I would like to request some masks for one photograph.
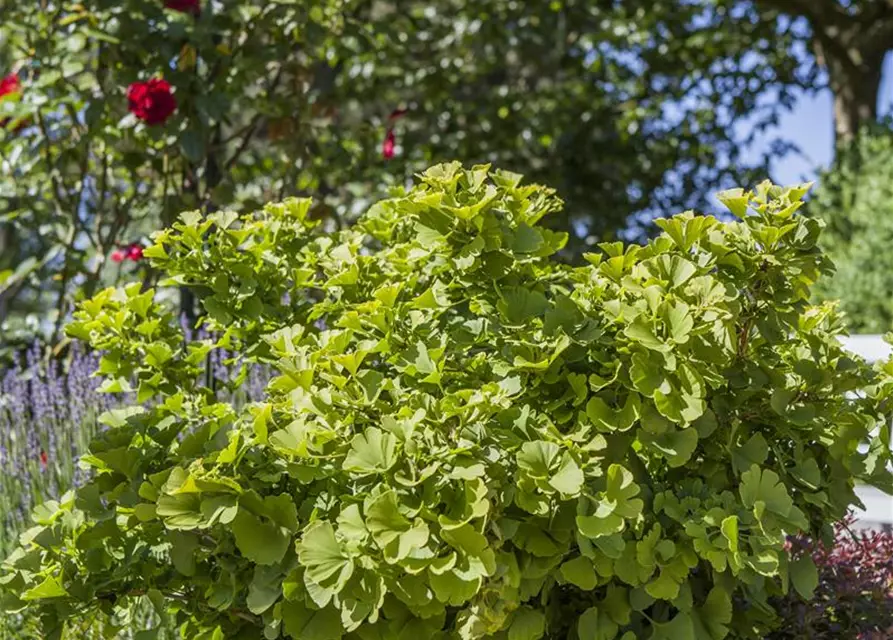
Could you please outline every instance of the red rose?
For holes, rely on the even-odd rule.
[[[125,259],[126,255],[124,251],[118,249],[111,253],[110,258],[113,262],[120,263]]]
[[[177,101],[171,91],[170,85],[166,80],[154,78],[144,82],[135,82],[130,85],[128,92],[129,110],[139,119],[150,125],[156,125],[163,124],[177,108]]]
[[[0,97],[2,97],[11,94],[16,94],[21,92],[21,87],[17,74],[11,73],[0,79]]]
[[[126,252],[126,258],[130,260],[135,262],[141,260],[143,256],[143,248],[136,244],[129,246]]]
[[[382,157],[386,160],[393,158],[395,151],[396,139],[392,128],[387,131],[385,139],[382,146]]]
[[[18,77],[15,73],[11,73],[0,79],[0,100],[7,95],[13,96],[21,93],[21,86]],[[5,128],[9,122],[11,118],[2,118],[0,121],[0,128]],[[23,129],[26,123],[23,122],[18,125],[17,130]]]
[[[201,10],[200,4],[200,0],[166,0],[164,6],[169,9],[186,13],[191,13],[195,15],[199,15]]]

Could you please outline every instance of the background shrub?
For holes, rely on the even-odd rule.
[[[256,216],[186,214],[145,252],[176,286],[192,286],[207,312],[206,325],[219,338],[186,342],[175,315],[139,284],[102,292],[83,305],[68,333],[102,351],[103,392],[130,393],[153,404],[111,411],[84,461],[95,475],[84,487],[36,510],[34,527],[4,566],[3,603],[8,610],[37,609],[49,635],[96,611],[121,615],[137,603],[149,603],[188,638],[395,638],[704,638],[762,638],[778,620],[769,598],[794,590],[809,597],[819,580],[810,556],[788,560],[785,533],[826,536],[854,502],[857,479],[890,489],[889,417],[881,411],[892,390],[886,368],[875,374],[843,351],[836,337],[843,329],[832,305],[810,305],[811,284],[830,266],[817,246],[821,223],[797,214],[805,190],[760,186],[755,192],[731,191],[721,198],[739,220],[730,223],[688,213],[658,222],[664,233],[646,246],[606,245],[577,269],[550,260],[567,238],[537,225],[561,204],[548,188],[522,184],[515,174],[449,164],[428,169],[414,189],[373,206],[358,227],[327,236],[309,217],[306,199],[268,205]],[[252,364],[267,363],[277,370],[262,401],[241,408],[218,397],[201,376],[201,363],[218,348],[233,351],[237,385]]]
[[[809,213],[827,222],[828,229],[823,238],[823,246],[837,267],[833,278],[825,279],[817,289],[820,298],[840,300],[840,307],[846,313],[848,326],[854,333],[884,333],[893,329],[893,260],[888,249],[893,241],[893,132],[888,125],[864,130],[856,141],[842,149],[834,167],[823,175]]]
[[[804,602],[792,594],[773,603],[784,621],[780,629],[769,636],[770,640],[785,640],[795,638],[833,639],[852,637],[861,640],[882,640],[893,636],[893,531],[853,533],[846,524],[836,525],[833,545],[816,544],[802,538],[791,541],[795,559],[810,554],[818,569],[818,586],[812,600]]]

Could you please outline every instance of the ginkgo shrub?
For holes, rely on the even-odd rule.
[[[98,611],[126,625],[130,608],[148,602],[188,639],[392,640],[428,638],[563,639],[592,640],[761,638],[778,620],[769,599],[793,589],[808,598],[818,576],[808,554],[791,562],[784,548],[786,535],[828,536],[854,503],[856,481],[888,489],[890,365],[875,371],[843,351],[836,337],[845,330],[832,304],[810,304],[810,286],[831,267],[816,245],[822,223],[797,214],[807,187],[727,191],[721,199],[738,219],[731,221],[688,213],[658,221],[664,233],[645,246],[607,244],[581,268],[553,260],[567,238],[537,224],[562,205],[553,192],[510,173],[452,163],[428,169],[414,188],[374,205],[356,227],[327,236],[310,220],[308,200],[288,200],[250,216],[186,214],[143,252],[173,285],[191,287],[207,312],[202,321],[218,340],[187,341],[174,313],[137,284],[102,292],[83,304],[68,332],[104,353],[98,372],[108,393],[136,391],[139,405],[105,414],[106,429],[82,459],[94,478],[80,489],[41,507],[0,580],[6,610],[39,612],[48,638]],[[240,409],[219,399],[202,370],[208,354],[219,348],[235,354],[232,367],[273,366],[265,400]]]

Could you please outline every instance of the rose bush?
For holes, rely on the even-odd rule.
[[[6,99],[10,99],[21,95],[21,84],[18,77],[15,73],[10,73],[0,79],[0,105]],[[0,128],[5,127],[11,119],[3,116],[0,120]]]
[[[663,234],[644,247],[606,244],[580,268],[551,260],[567,238],[538,224],[562,205],[552,192],[507,173],[450,164],[429,169],[415,188],[371,207],[358,226],[330,236],[309,217],[310,201],[292,199],[252,215],[187,213],[143,252],[173,285],[192,287],[206,311],[203,321],[220,339],[188,341],[175,316],[150,289],[105,290],[83,305],[68,333],[102,351],[103,392],[136,392],[138,405],[103,416],[110,428],[93,442],[83,461],[95,474],[87,485],[35,511],[35,524],[5,565],[0,585],[6,610],[39,612],[48,636],[96,612],[123,615],[138,603],[149,603],[191,640],[267,639],[566,638],[589,640],[762,638],[779,621],[769,599],[792,590],[807,598],[816,586],[817,568],[808,555],[789,560],[785,534],[826,535],[854,502],[857,479],[889,489],[891,364],[876,373],[843,351],[836,337],[844,330],[832,305],[809,304],[810,287],[830,266],[816,246],[822,224],[797,214],[805,188],[726,192],[722,197],[737,221],[685,213],[659,221]],[[264,400],[238,410],[202,383],[201,363],[218,349],[230,350],[236,370],[260,361],[277,369]]]
[[[21,88],[20,82],[16,74],[9,74],[0,79],[0,97],[12,94],[16,94],[20,92]]]

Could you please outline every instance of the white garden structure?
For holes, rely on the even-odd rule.
[[[864,511],[859,510],[855,513],[860,527],[871,528],[893,528],[893,497],[872,487],[857,487],[857,494],[866,507]],[[890,354],[893,347],[885,342],[880,335],[856,335],[844,338],[842,342],[846,349],[870,362],[886,359]]]

